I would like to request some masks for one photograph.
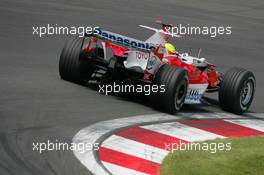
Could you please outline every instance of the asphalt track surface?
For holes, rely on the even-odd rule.
[[[232,35],[215,38],[200,36],[185,37],[175,42],[177,48],[200,47],[204,48],[202,55],[225,71],[233,66],[240,66],[251,70],[255,73],[257,81],[257,90],[255,99],[249,111],[254,112],[264,112],[263,93],[264,86],[263,71],[264,63],[263,59],[264,41],[263,31],[264,27],[264,2],[260,0],[244,1],[230,0],[214,1],[206,0],[177,2],[173,0],[158,1],[142,0],[85,1],[53,0],[40,1],[34,0],[0,0],[0,7],[0,97],[0,175],[17,174],[24,175],[37,174],[41,175],[52,174],[60,175],[85,174],[90,174],[85,167],[78,162],[71,151],[52,151],[41,154],[32,150],[32,143],[56,139],[62,142],[71,142],[72,137],[82,128],[99,121],[144,114],[158,113],[149,106],[145,100],[127,100],[112,96],[106,96],[99,94],[92,88],[80,86],[60,80],[58,73],[58,64],[60,51],[67,38],[66,36],[52,36],[41,38],[32,35],[32,26],[45,26],[49,23],[70,26],[99,26],[112,31],[141,39],[145,39],[151,32],[138,28],[136,25],[143,24],[152,26],[156,19],[164,18],[170,22],[176,23],[211,26],[215,25],[232,26]],[[211,106],[204,106],[200,107],[186,106],[182,112],[208,112],[221,111],[217,105],[216,96],[212,95]]]

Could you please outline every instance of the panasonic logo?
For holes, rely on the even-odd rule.
[[[94,32],[95,35],[98,35],[105,39],[115,42],[116,42],[123,45],[128,46],[135,48],[151,50],[156,48],[155,47],[153,44],[144,42],[127,37],[125,37],[121,35],[106,31],[104,31],[98,28],[96,28]]]

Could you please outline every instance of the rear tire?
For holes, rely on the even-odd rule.
[[[247,111],[251,104],[253,100],[255,91],[256,83],[255,77],[254,77],[253,73],[244,69],[240,68],[232,68],[225,74],[223,79],[220,84],[219,97],[219,101],[221,108],[227,111],[237,114],[241,114]]]
[[[74,38],[69,40],[65,45],[62,51],[60,56],[59,67],[59,71],[60,77],[64,80],[80,84],[85,84],[91,76],[92,72],[89,68],[89,67],[85,61],[81,61],[80,59],[81,49],[83,41],[83,38],[77,37]]]
[[[174,114],[180,110],[184,103],[187,92],[188,86],[188,80],[187,71],[181,68],[172,67],[172,66],[168,64],[164,64],[157,72],[153,81],[153,84],[156,85],[160,86],[164,86],[165,90],[165,92],[161,92],[153,93],[151,95],[151,100],[155,108],[156,108],[169,113]]]

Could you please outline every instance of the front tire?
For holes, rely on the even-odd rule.
[[[255,91],[256,83],[255,77],[254,77],[253,73],[244,69],[240,68],[232,68],[225,74],[223,79],[220,84],[219,97],[219,101],[221,108],[227,111],[237,114],[241,114],[247,111],[251,104],[253,100]]]
[[[159,92],[151,94],[151,100],[155,108],[156,108],[169,113],[174,114],[179,111],[182,107],[184,103],[187,92],[188,86],[188,80],[187,71],[181,68],[172,67],[172,66],[168,64],[164,64],[158,71],[155,76],[153,83],[154,85],[163,86],[164,86],[165,90],[165,92]]]

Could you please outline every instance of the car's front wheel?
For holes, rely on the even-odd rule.
[[[256,81],[254,76],[252,72],[246,70],[241,68],[232,68],[224,75],[223,79],[220,84],[219,97],[219,101],[220,105],[224,110],[237,114],[241,114],[247,111],[251,104],[253,100],[256,86]]]

